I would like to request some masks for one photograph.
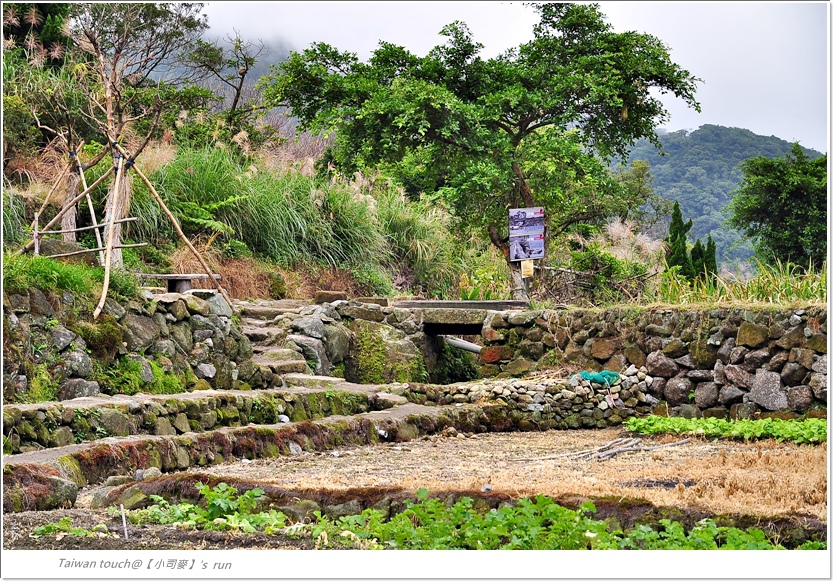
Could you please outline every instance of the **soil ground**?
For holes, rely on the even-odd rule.
[[[483,492],[501,494],[516,497],[544,494],[563,499],[604,499],[608,504],[629,503],[638,498],[659,507],[675,507],[693,513],[745,516],[762,521],[783,518],[811,523],[817,528],[827,521],[827,479],[826,444],[812,447],[772,441],[751,442],[711,441],[699,437],[679,446],[618,455],[606,461],[578,459],[560,455],[598,447],[619,437],[634,436],[620,427],[600,430],[587,430],[433,436],[410,442],[349,448],[227,464],[197,469],[190,472],[280,486],[286,489],[327,489],[333,491],[377,487],[414,491],[423,486],[433,492]],[[4,549],[168,549],[195,548],[224,549],[276,549],[311,548],[309,540],[276,536],[190,531],[158,526],[130,527],[130,540],[122,539],[120,517],[87,508],[95,488],[83,489],[74,509],[2,515]],[[89,528],[102,522],[112,533],[92,538],[76,538],[71,535],[30,538],[33,527],[60,520],[64,516],[71,516],[73,525]],[[648,445],[680,441],[678,436],[643,437]]]

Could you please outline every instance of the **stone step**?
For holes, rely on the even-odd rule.
[[[277,337],[285,336],[289,333],[286,328],[274,326],[261,326],[244,324],[241,328],[242,333],[253,343],[258,343],[273,340]]]
[[[240,309],[241,316],[246,317],[265,320],[270,320],[275,318],[276,316],[291,313],[296,314],[300,313],[301,308],[291,308],[291,309],[263,306],[247,306]]]
[[[311,374],[312,372],[304,359],[296,360],[278,360],[270,359],[261,355],[255,354],[252,358],[252,362],[263,367],[267,367],[276,375],[282,375],[294,373]]]

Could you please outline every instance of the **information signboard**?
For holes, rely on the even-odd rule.
[[[544,211],[543,207],[509,209],[509,227],[510,261],[519,261],[544,258]]]

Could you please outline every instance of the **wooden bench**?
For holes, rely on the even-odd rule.
[[[205,280],[209,278],[209,274],[159,274],[137,273],[136,276],[141,279],[166,280],[168,292],[182,293],[192,289],[191,280]],[[218,274],[213,274],[214,280],[220,280],[223,278]]]

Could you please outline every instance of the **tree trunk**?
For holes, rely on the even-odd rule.
[[[132,195],[132,181],[126,171],[119,185],[121,190],[117,197],[112,189],[108,194],[105,210],[105,220],[108,224],[104,229],[103,235],[105,240],[109,237],[109,222],[127,217],[129,213],[130,203]],[[121,249],[115,247],[121,245],[122,224],[116,224],[112,226],[113,228],[113,243],[114,247],[111,252],[111,266],[115,268],[119,268],[123,266],[123,259]],[[118,200],[117,207],[113,208],[112,205],[114,198]],[[114,181],[111,187],[116,186]]]
[[[501,238],[495,225],[489,225],[487,229],[491,242],[501,251],[510,269],[511,281],[511,299],[528,301],[529,297],[526,285],[521,275],[520,264],[509,260],[509,250],[508,241]]]
[[[64,208],[70,202],[76,198],[78,194],[79,175],[72,171],[67,175],[64,203]],[[77,226],[77,203],[73,208],[69,209],[64,215],[61,221],[61,230],[74,230]],[[63,241],[68,242],[76,242],[76,232],[63,232],[62,237]]]
[[[511,300],[518,300],[529,301],[529,295],[527,290],[527,286],[521,274],[520,263],[514,262],[509,264],[512,283],[511,294]]]

